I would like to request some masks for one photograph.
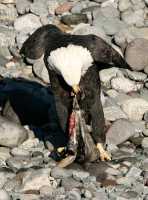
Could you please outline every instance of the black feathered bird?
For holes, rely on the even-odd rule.
[[[60,101],[56,101],[56,107],[60,121],[63,131],[66,131],[69,113],[71,112],[72,102],[71,91],[77,94],[77,97],[80,107],[84,112],[84,116],[87,123],[91,122],[92,126],[92,136],[100,152],[100,156],[102,160],[106,159],[110,159],[109,157],[103,148],[102,144],[104,144],[105,140],[105,124],[103,111],[101,102],[100,97],[100,80],[98,75],[98,71],[102,69],[110,67],[113,65],[119,67],[130,69],[129,65],[125,61],[119,53],[102,39],[94,35],[73,35],[62,32],[60,29],[53,25],[46,25],[36,30],[24,43],[20,52],[22,54],[26,57],[32,59],[39,59],[44,53],[44,61],[48,71],[52,90],[55,96],[60,97]]]

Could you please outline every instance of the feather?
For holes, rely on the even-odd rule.
[[[72,86],[73,85],[78,85],[80,81],[81,76],[84,75],[88,68],[92,65],[93,59],[90,52],[85,48],[84,47],[70,44],[66,47],[62,47],[55,50],[50,53],[50,55],[47,60],[48,60],[49,65],[50,69],[55,70],[56,72],[61,74],[68,85]]]

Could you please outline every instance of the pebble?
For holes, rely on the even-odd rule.
[[[118,78],[114,78],[111,80],[111,84],[112,88],[116,90],[121,92],[128,93],[134,91],[138,91],[136,90],[140,89],[141,86],[136,84],[135,82],[128,79],[124,77],[116,77]]]
[[[132,121],[138,121],[142,120],[144,113],[148,111],[148,102],[143,99],[139,98],[133,98],[128,100],[127,100],[123,102],[122,107],[123,111],[127,114],[128,118]]]
[[[136,167],[132,166],[126,175],[126,177],[130,177],[139,178],[140,174],[141,176],[142,170]]]
[[[0,159],[4,160],[5,161],[12,156],[10,154],[10,149],[5,147],[0,147]]]
[[[101,83],[102,81],[105,86],[109,86],[110,84],[111,79],[113,78],[121,75],[122,77],[122,73],[118,70],[120,69],[113,67],[113,68],[101,70],[100,72],[99,72]]]
[[[15,42],[15,33],[14,29],[6,27],[5,27],[1,25],[0,28],[0,46],[3,47],[14,46]]]
[[[111,144],[118,145],[124,142],[128,139],[135,134],[135,130],[134,126],[130,123],[131,122],[125,119],[120,119],[116,121],[115,121],[112,125],[107,132],[106,138],[106,142],[107,144]]]
[[[14,147],[18,145],[19,145],[26,140],[28,135],[26,130],[22,127],[14,123],[9,121],[6,119],[2,117],[0,117],[0,145],[7,147]]]
[[[7,191],[1,189],[0,192],[0,200],[11,200],[11,199]]]
[[[81,23],[87,23],[88,21],[87,15],[85,14],[70,14],[66,15],[63,15],[61,18],[61,20],[64,24],[69,25],[75,25]]]
[[[146,53],[148,50],[148,40],[141,38],[137,39],[136,39],[132,41],[132,42],[128,44],[125,55],[126,60],[129,64],[133,70],[139,71],[145,69],[145,72],[147,72],[148,61]]]
[[[23,149],[16,147],[11,150],[11,154],[14,156],[19,156],[22,157],[20,156],[25,157],[29,157],[30,156],[30,152],[24,149]]]
[[[81,200],[81,196],[80,191],[79,189],[75,189],[74,187],[74,189],[70,191],[67,195],[67,198],[70,200]]]
[[[31,170],[26,173],[23,178],[22,183],[22,191],[24,191],[24,192],[28,190],[40,190],[41,187],[46,186],[55,188],[57,187],[57,183],[55,179],[52,177],[50,177],[50,169],[46,168],[48,169],[41,169]]]
[[[106,120],[111,121],[115,121],[119,119],[127,119],[128,118],[124,112],[123,112],[119,106],[107,106],[109,107],[105,107],[103,110],[104,112],[104,116]]]
[[[131,0],[119,0],[119,10],[122,12],[130,8],[132,5],[130,1]]]
[[[73,178],[70,177],[62,179],[61,185],[65,188],[66,191],[68,191],[74,188],[79,188],[83,186],[83,184],[79,181],[78,181]]]
[[[14,22],[17,18],[17,13],[15,8],[14,5],[0,4],[0,21],[1,25],[4,24],[2,25],[12,26]]]
[[[48,15],[48,11],[46,3],[43,1],[37,1],[33,2],[30,6],[30,11],[34,14],[38,16],[43,16],[41,15],[47,16]]]
[[[142,141],[141,145],[143,149],[144,148],[148,148],[148,137],[145,137]]]
[[[146,74],[142,72],[139,72],[127,70],[126,69],[127,75],[131,80],[138,81],[145,81],[147,77],[147,74]]]
[[[67,178],[72,176],[72,172],[73,171],[64,169],[62,168],[56,167],[52,169],[51,172],[51,176],[57,179],[58,177],[58,179],[63,178]]]
[[[25,15],[24,15],[16,19],[14,23],[14,27],[17,32],[21,32],[30,33],[34,31],[41,26],[41,23],[38,17],[37,16],[30,13]]]
[[[60,5],[55,9],[55,13],[58,15],[60,15],[69,11],[72,9],[73,5],[71,2],[64,2],[64,3]]]
[[[73,171],[73,175],[72,173],[74,179],[78,181],[85,181],[86,178],[88,178],[89,174],[88,172],[80,171]]]
[[[23,0],[19,1],[21,0],[16,0],[16,8],[18,13],[22,15],[23,14],[28,13],[30,9],[31,2],[27,0]]]
[[[106,41],[110,42],[108,41],[111,39],[107,37],[104,30],[100,27],[95,26],[97,27],[95,27],[90,25],[90,24],[81,23],[77,25],[76,25],[72,31],[70,32],[73,34],[78,35],[93,34],[94,34],[100,37]]]

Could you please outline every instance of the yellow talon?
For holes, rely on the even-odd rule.
[[[109,155],[107,151],[105,151],[102,144],[101,143],[97,143],[97,149],[99,150],[100,154],[100,160],[103,161],[107,160],[111,160],[111,156]]]

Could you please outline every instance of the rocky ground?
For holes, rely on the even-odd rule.
[[[66,169],[56,168],[56,162],[47,156],[49,153],[42,142],[38,140],[30,130],[13,123],[9,123],[1,117],[0,120],[0,200],[48,200],[52,199],[59,200],[77,200],[81,199],[104,200],[124,200],[128,199],[135,200],[148,200],[148,79],[147,75],[148,71],[148,0],[61,0],[0,0],[0,75],[7,77],[19,77],[19,76],[38,81],[37,76],[46,83],[49,81],[45,66],[42,60],[38,60],[32,65],[26,65],[19,57],[18,53],[25,39],[35,30],[42,25],[50,23],[55,24],[65,31],[75,34],[87,34],[92,33],[98,35],[111,44],[119,51],[124,54],[125,58],[134,70],[141,70],[144,72],[121,70],[114,68],[100,71],[100,76],[102,83],[102,99],[106,122],[109,127],[107,134],[107,145],[108,149],[112,154],[112,161],[108,162],[88,163],[82,166],[75,163]]]

